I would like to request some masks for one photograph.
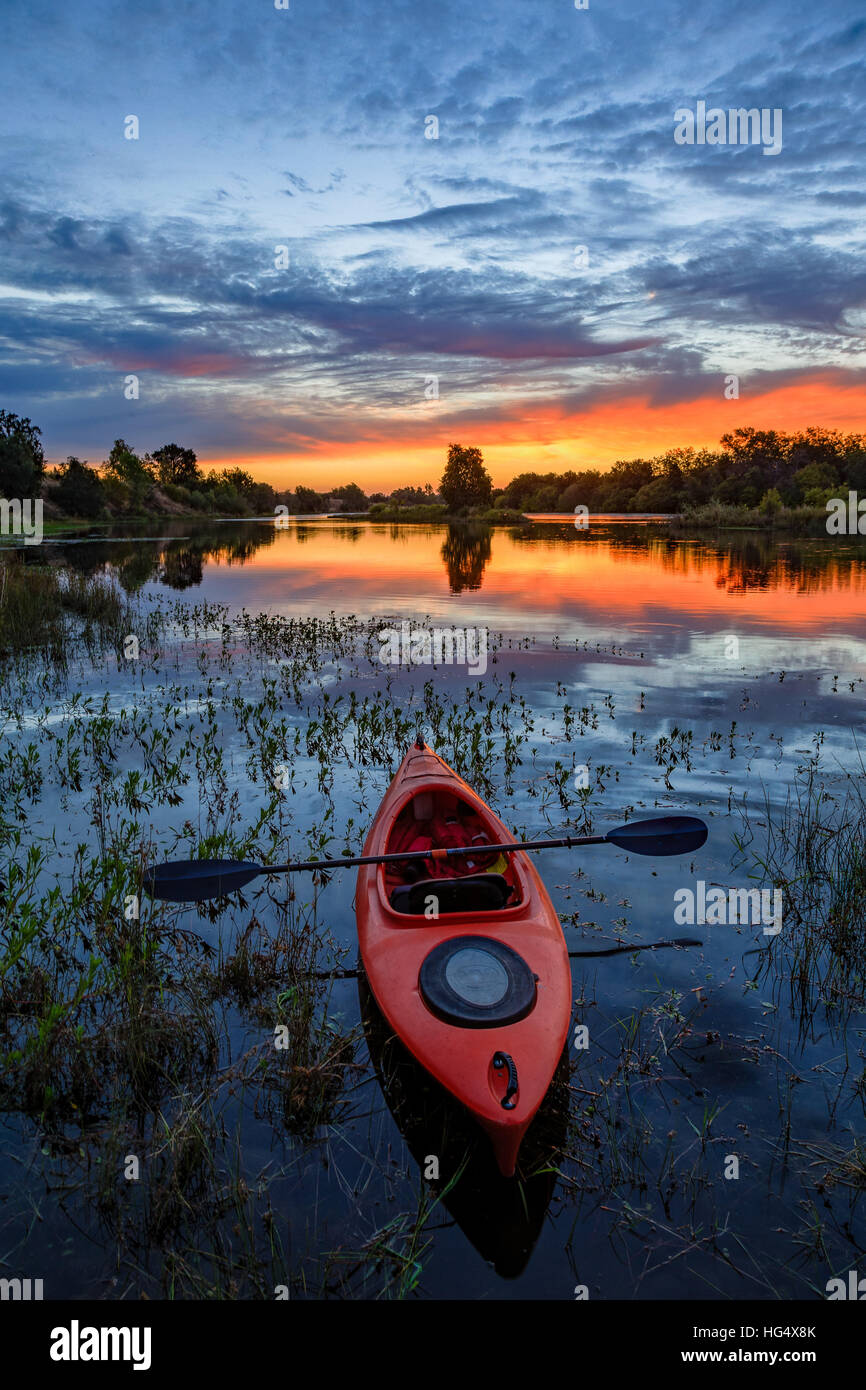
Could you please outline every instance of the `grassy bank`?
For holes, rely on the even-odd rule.
[[[434,504],[405,507],[393,507],[383,502],[372,506],[367,513],[353,513],[350,519],[407,523],[420,523],[442,522],[452,524],[481,522],[487,525],[509,525],[522,524],[526,518],[520,510],[498,508],[472,509],[464,513],[449,513],[445,504]]]
[[[669,529],[678,533],[700,530],[758,530],[767,534],[782,533],[801,535],[827,535],[827,508],[804,505],[792,508],[782,507],[772,513],[758,509],[712,502],[674,516],[668,523]]]
[[[251,515],[226,515],[219,513],[186,512],[180,511],[165,512],[153,511],[104,516],[95,519],[78,517],[46,518],[43,522],[43,536],[49,538],[75,532],[122,530],[124,526],[145,523],[159,523],[196,521],[201,527],[212,522],[244,522],[262,519]],[[19,537],[14,537],[10,543],[12,548],[17,547]],[[4,548],[0,537],[0,551]]]
[[[116,518],[107,518],[96,520],[87,518],[70,517],[61,519],[46,519],[43,523],[43,535],[51,536],[71,531],[107,529],[116,523]]]

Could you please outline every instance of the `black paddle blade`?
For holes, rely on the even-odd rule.
[[[191,860],[165,863],[146,870],[142,884],[151,897],[162,900],[178,902],[194,902],[225,896],[241,888],[262,872],[261,865],[228,860]]]
[[[696,817],[684,816],[673,816],[635,822],[620,827],[606,834],[606,840],[629,852],[642,855],[669,856],[691,852],[698,849],[705,843],[708,833],[706,824]]]

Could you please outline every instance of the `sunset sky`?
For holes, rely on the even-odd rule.
[[[0,405],[39,423],[51,462],[71,454],[99,463],[119,435],[143,453],[171,440],[194,448],[203,464],[238,463],[278,487],[359,482],[368,490],[439,479],[448,441],[480,446],[497,485],[521,470],[598,466],[680,445],[713,445],[734,426],[866,428],[866,264],[863,260],[866,150],[866,23],[861,0],[695,5],[692,1],[560,0],[293,0],[279,11],[270,0],[143,0],[143,4],[4,0],[0,17],[4,163],[0,218]],[[759,145],[677,145],[674,113],[702,101],[709,107],[782,109],[782,151],[767,157]],[[729,373],[740,377],[739,399],[724,398]],[[128,375],[139,378],[139,399],[123,397]],[[138,117],[138,140],[124,138],[127,117]]]

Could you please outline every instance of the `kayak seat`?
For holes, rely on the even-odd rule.
[[[513,889],[502,874],[486,873],[450,879],[441,878],[421,880],[411,884],[397,885],[390,894],[390,902],[396,913],[425,916],[425,909],[431,906],[429,899],[435,899],[438,914],[500,910],[507,905]]]

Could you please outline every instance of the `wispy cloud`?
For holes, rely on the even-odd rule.
[[[93,454],[116,435],[134,433],[121,385],[127,372],[141,375],[135,427],[153,445],[163,427],[205,453],[305,453],[364,439],[432,439],[452,421],[498,441],[526,438],[525,418],[569,421],[603,401],[640,399],[668,409],[719,394],[723,371],[739,372],[749,384],[730,416],[791,380],[854,381],[863,371],[864,62],[866,22],[847,0],[816,8],[770,0],[757,11],[719,15],[666,1],[577,11],[565,2],[528,13],[521,0],[471,12],[458,1],[372,0],[356,25],[337,1],[240,11],[227,0],[183,10],[159,0],[135,16],[118,0],[94,0],[84,27],[72,9],[34,10],[22,0],[6,0],[0,76],[17,97],[9,106],[0,229],[0,387],[2,403],[43,423],[49,452]],[[714,105],[784,108],[784,149],[771,161],[753,147],[676,146],[674,111],[701,98]],[[439,414],[423,413],[424,381],[440,378]],[[140,140],[124,140],[123,120],[138,115]],[[430,115],[438,119],[438,139],[427,139]]]

